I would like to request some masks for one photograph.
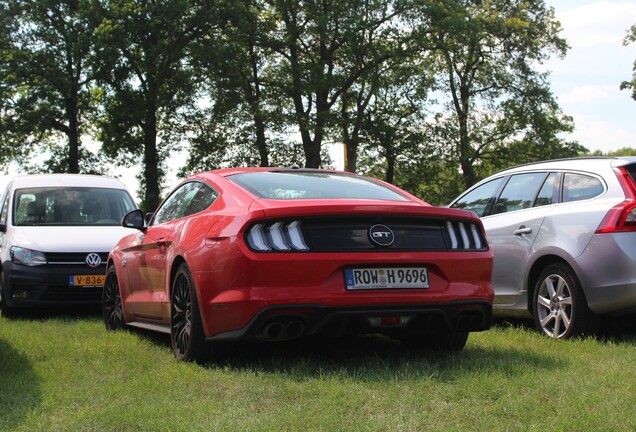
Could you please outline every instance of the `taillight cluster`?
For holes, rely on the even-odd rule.
[[[247,241],[251,249],[259,252],[276,251],[308,251],[309,249],[304,240],[300,226],[300,221],[278,221],[273,223],[259,223],[251,227],[246,236]]]
[[[596,233],[604,233],[625,232],[636,231],[636,184],[627,170],[623,167],[619,167],[615,169],[618,180],[624,192],[626,199],[610,209],[597,229]]]
[[[455,222],[447,221],[447,231],[451,242],[450,249],[453,250],[473,250],[471,249],[480,250],[486,248],[486,244],[483,240],[477,227],[474,223]]]

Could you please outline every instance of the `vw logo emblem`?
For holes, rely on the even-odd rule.
[[[384,225],[378,224],[371,227],[368,232],[369,237],[371,242],[379,246],[387,247],[393,244],[395,239],[394,234],[391,229]]]
[[[86,257],[85,261],[88,266],[92,268],[98,267],[101,263],[102,262],[100,256],[96,253],[91,253],[86,256]]]

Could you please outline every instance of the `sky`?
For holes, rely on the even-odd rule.
[[[620,82],[631,80],[633,66],[636,59],[636,43],[624,47],[623,41],[628,29],[636,23],[636,0],[546,0],[546,4],[554,8],[556,17],[560,22],[563,29],[561,35],[568,41],[570,48],[564,59],[553,58],[544,65],[550,73],[551,87],[563,111],[574,118],[575,131],[567,137],[577,141],[591,151],[600,150],[605,152],[627,147],[636,148],[636,100],[631,98],[631,90],[620,90]]]
[[[606,152],[626,147],[636,148],[636,100],[631,98],[631,91],[619,89],[621,82],[631,79],[636,58],[636,43],[624,47],[623,41],[628,29],[636,23],[636,0],[546,0],[547,6],[554,8],[556,18],[560,21],[562,28],[561,36],[567,40],[570,48],[563,60],[555,56],[541,66],[550,72],[549,80],[552,90],[565,114],[574,117],[575,131],[563,138],[577,141],[591,151],[599,150]],[[135,178],[138,169],[110,168],[110,174],[120,178],[133,194],[137,194],[138,184]],[[176,172],[185,162],[185,154],[172,156],[165,184],[167,193],[178,181]]]

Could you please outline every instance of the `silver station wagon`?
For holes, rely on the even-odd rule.
[[[494,254],[493,287],[495,292],[494,315],[501,317],[532,317],[537,328],[546,335],[559,339],[593,333],[597,328],[601,315],[622,315],[636,312],[636,157],[624,158],[595,157],[555,160],[519,166],[492,175],[471,188],[450,204],[451,207],[472,210],[481,218]]]

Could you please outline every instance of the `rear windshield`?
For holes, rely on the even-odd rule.
[[[228,179],[254,194],[262,198],[287,200],[300,199],[339,199],[343,198],[408,201],[406,197],[385,186],[380,183],[364,177],[353,175],[318,172],[253,172],[230,175]]]
[[[69,188],[57,187],[55,188],[28,188],[16,190],[13,203],[13,224],[19,226],[119,226],[123,215],[135,208],[133,200],[125,190],[118,189],[73,187]]]

